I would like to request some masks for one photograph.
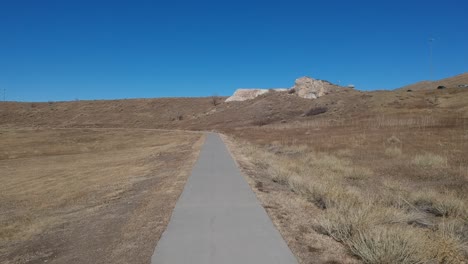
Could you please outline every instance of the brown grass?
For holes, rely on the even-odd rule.
[[[416,239],[401,243],[413,246],[418,239],[436,255],[427,255],[437,262],[453,263],[466,249],[466,211],[468,187],[468,89],[451,88],[466,78],[465,74],[445,80],[448,88],[443,90],[361,92],[350,89],[342,89],[314,100],[304,99],[289,93],[268,93],[250,101],[213,104],[213,98],[175,98],[34,103],[0,102],[0,128],[30,127],[37,128],[122,128],[120,133],[103,130],[78,130],[30,131],[2,129],[0,137],[1,215],[3,238],[0,252],[2,259],[22,256],[17,262],[52,260],[62,263],[95,262],[105,255],[116,263],[122,263],[149,257],[146,253],[138,258],[136,248],[150,248],[166,218],[183,182],[175,173],[187,170],[188,162],[178,171],[169,171],[194,155],[189,143],[165,150],[167,143],[150,145],[160,138],[148,136],[155,131],[127,130],[133,128],[217,130],[236,137],[245,146],[243,166],[253,187],[290,246],[302,263],[344,263],[396,261],[388,247],[396,247],[394,243],[382,243],[401,233],[416,234]],[[402,254],[422,259],[418,248],[400,248]],[[307,110],[326,108],[324,113],[306,116]],[[73,254],[75,248],[89,252],[89,257]],[[21,242],[20,233],[31,240]],[[381,215],[388,216],[390,222],[382,221]],[[425,244],[424,235],[430,236],[429,243]],[[363,222],[370,227],[362,231]],[[49,228],[55,222],[60,228]],[[366,249],[368,242],[376,247]],[[20,172],[22,177],[9,177]],[[80,223],[78,216],[87,216]],[[154,223],[146,220],[156,216]],[[6,256],[14,248],[19,250]],[[163,196],[168,199],[150,199]],[[163,133],[162,139],[171,137]]]
[[[431,153],[427,153],[425,154],[421,154],[417,155],[412,159],[412,163],[415,165],[427,168],[441,168],[448,167],[447,160],[447,158],[441,156],[436,154]]]
[[[237,136],[237,146],[242,149],[238,155],[242,155],[253,164],[251,168],[245,165],[247,174],[257,181],[263,178],[262,196],[274,196],[268,192],[267,177],[274,184],[288,187],[278,192],[290,192],[303,198],[316,208],[308,217],[314,219],[305,230],[314,234],[315,242],[323,234],[333,238],[348,249],[350,256],[357,256],[363,263],[460,263],[467,260],[468,222],[468,206],[466,193],[468,193],[468,177],[466,170],[468,150],[466,146],[464,127],[445,129],[427,126],[416,129],[398,125],[388,128],[363,129],[359,126],[355,127],[309,130],[302,130],[294,127],[290,129],[260,128],[238,130],[232,133]],[[286,222],[275,222],[285,237],[293,236],[312,248],[311,240],[301,238],[284,226],[293,226],[298,223]],[[270,215],[281,214],[288,210],[277,206],[269,211]],[[295,247],[293,242],[290,246],[298,256],[306,256],[302,248]],[[301,263],[309,263],[310,259],[300,258]],[[338,262],[350,261],[343,256]],[[277,199],[276,204],[284,203]]]
[[[200,144],[200,134],[181,132],[168,132],[152,130],[106,130],[76,129],[58,130],[2,129],[0,133],[0,182],[0,258],[2,263],[28,263],[32,262],[65,263],[145,263],[149,260],[155,245],[167,222],[193,162]]]

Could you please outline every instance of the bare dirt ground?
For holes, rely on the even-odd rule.
[[[0,129],[0,136],[0,241],[0,263],[148,263],[155,246],[167,223],[202,143],[202,134],[187,132],[127,129],[117,130],[72,129],[68,130],[45,129]]]

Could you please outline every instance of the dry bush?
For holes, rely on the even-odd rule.
[[[337,156],[342,157],[348,157],[352,156],[353,152],[352,154],[352,150],[348,149],[339,149],[336,153]]]
[[[385,154],[390,157],[398,157],[402,155],[402,151],[401,148],[393,146],[391,147],[387,147],[385,150]]]
[[[463,234],[463,229],[467,227],[465,222],[457,219],[454,225],[446,225],[434,231],[420,229],[408,224],[423,220],[419,214],[403,210],[397,207],[386,207],[380,203],[370,204],[368,199],[357,203],[346,199],[335,200],[335,206],[324,211],[323,215],[319,216],[315,227],[317,231],[328,235],[348,246],[353,253],[358,256],[366,263],[426,263],[431,260],[437,263],[460,263],[466,250],[466,238]]]
[[[366,222],[368,217],[368,210],[364,210],[361,208],[356,208],[352,210],[346,210],[346,212],[339,207],[335,207],[326,210],[324,215],[318,216],[317,223],[314,227],[317,231],[330,236],[336,240],[341,242],[345,242],[358,232],[358,230],[367,228],[369,223]]]
[[[350,206],[344,202],[343,206],[325,210],[323,215],[318,218],[316,229],[347,245],[354,254],[358,256],[366,263],[427,263],[427,261],[437,261],[434,263],[459,263],[463,258],[463,253],[466,243],[460,237],[460,225],[455,229],[436,231],[419,229],[407,224],[414,221],[416,215],[395,208],[376,205],[362,204]]]
[[[269,124],[270,122],[266,119],[258,119],[254,121],[253,120],[252,125],[257,126],[264,126]]]
[[[437,228],[440,232],[440,234],[444,237],[450,237],[461,242],[462,249],[467,253],[468,253],[468,221],[459,219],[455,219],[445,218],[437,227]]]
[[[467,205],[463,199],[452,193],[447,192],[445,193],[441,193],[431,190],[423,190],[425,191],[414,192],[412,199],[413,204],[419,209],[426,212],[430,213],[436,216],[444,216],[457,217],[468,220],[468,209]]]
[[[434,126],[441,123],[443,121],[433,117],[418,117],[400,118],[402,117],[397,118],[384,116],[380,116],[369,120],[365,120],[366,124],[364,125],[367,127],[379,128],[398,127],[412,127],[421,128],[430,126]]]
[[[217,95],[212,95],[210,99],[212,105],[215,106],[219,105],[220,101],[220,97]]]
[[[174,116],[171,117],[170,120],[173,121],[182,121],[184,118],[183,114],[179,112],[174,113]]]
[[[430,234],[430,241],[425,252],[429,259],[435,263],[464,263],[468,258],[468,250],[466,228],[467,223],[457,220],[444,220],[438,227],[437,231]]]
[[[463,263],[464,259],[463,247],[460,242],[450,234],[441,232],[422,231],[408,226],[394,225],[389,226],[378,226],[361,230],[348,241],[346,243],[354,254],[358,255],[366,263],[372,264],[377,263],[382,264],[405,263],[411,264],[414,263]]]
[[[405,224],[415,219],[417,216],[413,213],[400,210],[394,207],[386,207],[374,202],[368,197],[366,198],[356,199],[356,197],[343,195],[342,198],[347,198],[345,199],[335,200],[335,206],[327,209],[317,222],[317,227],[327,231],[327,233],[339,241],[347,241],[351,236],[355,235],[359,231],[374,226],[390,224]]]
[[[394,135],[393,135],[387,139],[386,142],[387,144],[396,145],[401,145],[402,143],[400,139]]]
[[[333,179],[328,182],[318,181],[313,183],[312,179],[306,179],[302,178],[303,185],[298,185],[302,182],[296,180],[294,186],[290,182],[290,186],[293,186],[295,191],[301,194],[305,197],[311,202],[315,204],[318,208],[323,209],[331,208],[340,206],[340,205],[344,199],[349,205],[357,201],[360,197],[347,192],[339,185]]]
[[[392,264],[396,263],[407,264],[411,264],[422,263],[421,258],[418,257],[420,248],[417,245],[422,242],[422,237],[420,233],[411,228],[404,228],[397,226],[392,226],[388,227],[378,227],[366,228],[358,230],[355,235],[350,238],[346,243],[354,254],[360,257],[365,263],[374,264]]]
[[[285,184],[291,176],[292,174],[288,169],[277,166],[272,166],[268,168],[268,172],[271,178],[274,182],[279,182],[277,183]]]
[[[315,219],[313,228],[320,233],[325,234],[346,245],[353,254],[357,255],[366,263],[460,263],[466,248],[466,234],[468,217],[467,208],[464,198],[452,193],[441,193],[431,190],[416,190],[409,188],[406,184],[391,178],[387,178],[375,184],[373,171],[368,168],[356,165],[348,158],[352,157],[350,151],[337,151],[339,156],[314,151],[304,145],[281,146],[278,141],[276,145],[269,145],[266,149],[261,147],[251,147],[245,142],[244,153],[256,164],[263,168],[273,181],[287,186],[295,193],[302,196],[322,210]],[[417,155],[411,162],[421,169],[446,167],[446,158],[433,154]],[[400,140],[391,139],[390,146],[386,148],[386,156],[401,157]],[[455,223],[451,228],[439,227],[433,215],[448,217]]]
[[[312,116],[322,114],[327,112],[329,110],[325,107],[314,107],[310,109],[303,114],[306,116]]]
[[[416,155],[412,160],[412,164],[423,168],[442,168],[447,167],[447,158],[441,156],[436,154],[431,153],[428,153],[424,154]]]
[[[373,173],[370,169],[366,168],[358,167],[354,167],[352,166],[346,170],[344,174],[344,177],[351,180],[365,180],[371,177]]]

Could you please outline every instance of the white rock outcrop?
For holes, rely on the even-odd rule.
[[[331,92],[336,86],[326,81],[318,80],[308,77],[301,77],[295,81],[295,85],[290,89],[294,89],[296,94],[300,97],[308,99],[315,99]]]
[[[280,88],[282,89],[237,89],[233,95],[226,99],[226,102],[237,101],[243,101],[253,99],[258,96],[266,93],[270,91],[270,90],[279,91],[285,91],[289,89],[284,89]]]
[[[308,99],[315,99],[319,97],[323,96],[337,89],[344,88],[333,84],[327,81],[319,80],[308,77],[302,77],[295,80],[295,84],[292,88],[288,89],[283,88],[271,89],[240,89],[236,90],[234,94],[230,97],[226,99],[226,102],[237,101],[243,101],[253,99],[258,96],[266,93],[270,91],[283,91],[294,90],[290,93],[295,94],[300,97]]]

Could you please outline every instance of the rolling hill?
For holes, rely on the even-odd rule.
[[[219,130],[253,126],[259,126],[308,122],[314,120],[325,120],[330,123],[340,124],[381,117],[428,117],[446,120],[457,118],[468,118],[468,89],[454,87],[468,79],[468,74],[464,74],[434,82],[449,88],[443,90],[427,89],[423,82],[392,91],[371,91],[367,92],[350,89],[344,89],[316,99],[305,99],[286,92],[269,92],[252,100],[237,102],[223,102],[227,97],[219,97],[215,106],[212,97],[200,98],[167,98],[55,102],[0,102],[0,127],[42,127],[81,128],[85,127],[96,128],[156,128],[160,129]],[[406,92],[409,88],[414,92]]]
[[[411,90],[415,91],[420,90],[428,90],[435,89],[439,86],[444,86],[448,88],[458,88],[458,85],[468,84],[468,73],[464,73],[462,74],[447,78],[432,82],[430,81],[423,81],[413,84],[402,87],[397,90]]]

